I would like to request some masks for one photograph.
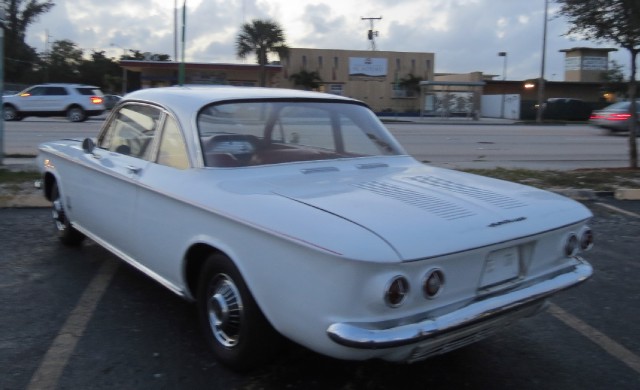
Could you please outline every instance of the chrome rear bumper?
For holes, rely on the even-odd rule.
[[[481,335],[502,325],[506,325],[518,318],[535,313],[535,308],[541,306],[548,297],[560,291],[576,285],[588,279],[593,274],[593,268],[588,262],[578,258],[579,263],[570,269],[551,278],[529,286],[479,300],[452,312],[417,322],[393,327],[386,327],[370,323],[334,323],[328,327],[327,333],[334,342],[344,346],[361,349],[378,349],[399,347],[414,344],[428,344],[433,341],[434,348],[443,348],[441,341],[445,343],[474,335]],[[429,354],[423,351],[425,357]]]

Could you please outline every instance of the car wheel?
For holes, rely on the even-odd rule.
[[[86,120],[86,115],[83,109],[79,107],[72,107],[68,109],[67,113],[67,117],[69,121],[74,122],[81,122],[85,120]]]
[[[66,216],[61,196],[56,183],[54,183],[51,190],[52,210],[52,216],[56,229],[58,238],[64,245],[73,246],[79,245],[84,240],[85,236],[74,228],[73,227]]]
[[[211,347],[218,361],[237,371],[247,371],[267,361],[281,345],[281,337],[272,327],[264,316],[251,294],[238,270],[233,263],[227,256],[220,254],[213,254],[207,259],[200,276],[197,301],[200,321],[208,343]]]
[[[3,117],[5,121],[15,121],[20,120],[22,119],[15,108],[16,107],[14,107],[10,105],[5,105],[3,108]]]

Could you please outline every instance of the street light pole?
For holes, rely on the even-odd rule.
[[[5,11],[4,7],[0,7],[0,108],[3,107],[3,101],[2,97],[4,90],[4,37],[5,15]],[[0,120],[0,166],[2,166],[4,162],[4,113],[4,109],[2,109],[3,116]]]
[[[122,71],[121,93],[123,97],[126,94],[127,90],[127,78],[128,72],[121,63]],[[114,46],[119,48],[122,49],[123,53],[120,62],[122,62],[122,61],[126,54],[126,49],[114,43],[111,43],[111,46]]]
[[[498,56],[504,57],[503,68],[503,81],[506,81],[507,65],[507,52],[500,52],[499,51]],[[501,118],[505,117],[504,111],[505,107],[505,98],[504,83],[503,85],[501,107]]]
[[[545,68],[546,44],[547,34],[548,8],[548,0],[545,0],[543,32],[542,57],[541,55],[541,72],[538,84],[538,96],[537,100],[538,108],[536,118],[536,123],[541,123],[543,118],[544,91],[545,87],[545,82],[544,78]]]
[[[181,87],[185,82],[185,45],[186,23],[186,0],[185,0],[183,4],[182,15],[182,19],[181,50],[181,60],[179,64],[178,83]]]

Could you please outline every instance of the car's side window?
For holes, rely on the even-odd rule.
[[[22,96],[41,96],[45,94],[46,89],[43,87],[34,87],[22,93]]]
[[[131,104],[123,107],[118,111],[106,130],[101,136],[98,142],[98,147],[118,153],[146,159],[150,152],[152,142],[161,113],[157,108],[145,105],[139,105]]]
[[[44,94],[48,96],[59,96],[68,95],[67,90],[63,87],[47,87]]]
[[[178,124],[175,119],[167,115],[162,133],[158,150],[157,163],[179,169],[185,169],[189,167],[189,161],[186,146]]]

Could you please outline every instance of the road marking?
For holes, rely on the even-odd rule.
[[[625,364],[638,373],[640,373],[640,358],[632,352],[597,330],[554,304],[550,304],[548,311],[549,313],[570,327],[577,331],[602,348],[611,355]]]
[[[608,209],[612,211],[620,213],[629,216],[637,218],[640,218],[640,215],[636,213],[619,208],[611,205],[599,202],[596,202],[595,204]]]
[[[46,353],[39,367],[32,377],[26,390],[45,389],[52,389],[56,387],[65,367],[84,331],[97,305],[107,288],[119,265],[118,261],[105,261],[84,291],[78,302]]]

